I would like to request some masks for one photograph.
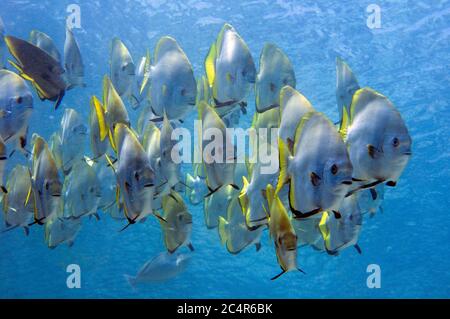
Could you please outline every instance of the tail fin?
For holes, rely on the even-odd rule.
[[[227,229],[229,222],[226,220],[221,216],[219,218],[219,223],[218,227],[219,235],[221,242],[222,245],[226,245],[225,244],[228,239]]]

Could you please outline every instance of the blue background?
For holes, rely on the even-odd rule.
[[[47,138],[57,129],[65,107],[73,107],[87,118],[90,95],[101,93],[101,79],[108,71],[109,47],[112,37],[119,36],[128,47],[136,62],[150,48],[152,53],[159,36],[168,35],[175,37],[193,64],[196,76],[202,75],[204,57],[224,22],[230,22],[246,41],[257,64],[264,42],[273,42],[285,51],[293,63],[297,78],[297,87],[318,110],[337,120],[335,96],[335,59],[338,55],[348,62],[362,86],[370,86],[389,97],[401,112],[413,138],[413,156],[396,188],[385,194],[384,213],[365,221],[359,243],[364,253],[360,256],[351,248],[335,258],[306,248],[299,249],[299,264],[308,275],[292,272],[273,282],[268,279],[279,272],[272,244],[265,233],[261,251],[256,253],[253,247],[236,256],[230,255],[220,244],[216,230],[207,230],[204,224],[202,206],[190,207],[194,220],[192,240],[196,250],[189,266],[179,277],[165,283],[144,285],[133,291],[123,278],[123,273],[135,274],[142,264],[164,249],[158,223],[152,219],[119,233],[122,224],[103,216],[100,221],[86,219],[73,247],[61,246],[49,251],[44,242],[43,227],[33,226],[29,237],[17,230],[0,235],[0,297],[92,297],[96,298],[113,297],[207,298],[222,297],[306,298],[377,297],[450,297],[450,236],[449,232],[450,126],[450,5],[449,1],[261,1],[197,1],[133,0],[127,1],[3,0],[0,4],[0,12],[8,34],[27,39],[32,28],[48,33],[54,39],[62,53],[65,34],[66,7],[71,3],[80,4],[82,30],[74,30],[85,62],[87,88],[68,91],[59,110],[53,111],[53,103],[36,100],[29,132],[37,132]],[[80,264],[82,273],[82,289],[67,289],[65,266],[73,263]],[[379,264],[382,272],[381,289],[368,289],[366,285],[366,268],[371,263]],[[368,29],[366,8],[371,2],[381,6],[381,29]],[[251,112],[240,120],[243,126],[250,125],[254,98],[253,94],[248,99]],[[8,165],[26,162],[17,153]],[[138,113],[129,109],[131,117],[136,120]]]

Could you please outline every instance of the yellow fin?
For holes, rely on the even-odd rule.
[[[214,83],[215,79],[215,62],[217,54],[216,49],[216,43],[214,42],[211,46],[209,51],[205,60],[205,68],[206,74],[208,81],[210,87],[212,87]]]
[[[228,225],[228,221],[224,218],[221,216],[219,216],[218,228],[220,240],[222,245],[225,245],[228,239],[228,235],[226,230]]]
[[[112,130],[108,130],[108,134],[110,142],[110,144],[115,153],[117,153],[117,149],[114,141],[113,135],[111,131]]]
[[[276,235],[277,229],[282,229],[286,230],[292,228],[290,222],[286,209],[280,199],[277,192],[270,183],[266,188],[267,199],[269,204],[270,215],[269,222],[269,230],[272,237]]]
[[[297,207],[295,199],[295,181],[293,178],[291,181],[290,179],[289,192],[288,196],[289,202],[291,207],[295,208]]]
[[[32,85],[36,90],[38,95],[41,100],[45,99],[46,97],[44,90],[42,90],[42,88],[35,82],[30,77],[30,80],[32,84]],[[22,74],[22,78],[24,75],[25,74]]]
[[[31,184],[28,190],[28,191],[24,204],[24,206],[27,206],[28,203],[32,193],[32,189]]]
[[[110,158],[106,153],[105,156],[106,160],[111,167],[114,172],[115,174],[116,172],[116,171],[114,167],[114,165]]]
[[[91,101],[91,106],[94,107],[96,114],[98,122],[100,132],[100,140],[103,141],[106,137],[108,135],[108,131],[105,119],[104,112],[104,108],[103,106],[96,96],[92,96]]]
[[[21,66],[13,61],[12,60],[8,60],[9,63],[20,72],[20,74],[22,77],[25,76],[31,81],[33,80],[30,78],[26,75],[25,75],[23,70]]]
[[[288,168],[288,163],[290,155],[290,154],[289,150],[285,142],[280,138],[279,139],[278,143],[279,149],[279,161],[280,169],[277,186],[276,188],[276,192],[279,192],[285,183],[289,181],[289,178],[287,170]]]
[[[347,110],[347,109],[344,105],[343,109],[343,113],[340,126],[339,132],[343,140],[345,140],[347,136],[347,131],[349,123],[349,118]]]
[[[116,192],[115,197],[116,203],[119,209],[120,209],[120,192],[119,185],[116,185]]]
[[[266,195],[268,203],[269,209],[269,211],[271,207],[274,199],[275,193],[275,191],[272,185],[270,184],[269,183],[266,187]]]
[[[149,72],[150,72],[151,63],[150,52],[151,51],[147,50],[146,59],[144,67],[144,76],[140,89],[140,94],[142,94],[148,82],[150,76]]]
[[[243,184],[243,186],[238,198],[244,216],[246,216],[249,206],[249,202],[248,198],[247,191],[249,184],[249,183],[246,177],[244,176],[242,176]]]
[[[319,229],[323,238],[326,247],[328,248],[329,246],[330,237],[330,233],[326,223],[327,221],[328,216],[328,212],[326,211],[324,211],[322,215],[321,219],[319,223]]]

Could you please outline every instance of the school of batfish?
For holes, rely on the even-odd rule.
[[[105,215],[122,222],[123,230],[150,217],[158,219],[168,253],[178,257],[180,246],[194,251],[191,239],[193,219],[186,204],[203,205],[206,228],[217,229],[220,241],[231,254],[237,254],[253,244],[260,250],[263,231],[268,228],[281,272],[274,279],[289,271],[298,270],[297,251],[306,245],[334,256],[351,245],[361,254],[357,243],[365,213],[372,216],[381,208],[385,187],[395,187],[411,156],[412,141],[401,115],[389,99],[371,88],[361,87],[348,65],[339,56],[336,60],[336,98],[340,119],[336,124],[314,108],[305,96],[296,90],[296,77],[290,60],[281,49],[272,44],[265,44],[261,53],[258,71],[248,46],[232,26],[225,24],[212,44],[204,62],[204,75],[196,80],[190,61],[175,39],[168,36],[160,37],[152,57],[150,51],[135,64],[129,50],[119,38],[112,39],[110,54],[110,75],[104,75],[101,94],[90,98],[90,115],[87,122],[75,109],[65,108],[59,130],[47,139],[27,131],[33,110],[33,96],[30,84],[40,99],[53,101],[56,110],[68,90],[84,88],[84,62],[72,30],[67,30],[63,56],[48,34],[33,29],[27,41],[7,34],[0,20],[0,179],[5,231],[22,227],[27,235],[31,225],[43,225],[47,247],[53,248],[63,243],[73,244],[84,218]],[[256,108],[252,123],[252,128],[278,128],[276,139],[258,135],[256,141],[277,154],[278,170],[264,175],[259,161],[239,163],[227,157],[234,144],[226,128],[239,125],[239,117],[247,114],[247,98],[253,89]],[[213,156],[193,165],[190,173],[182,174],[181,166],[170,156],[178,143],[171,138],[173,132],[191,112],[197,112],[201,125],[199,148],[205,155],[211,137],[204,134],[209,128],[222,132],[223,139]],[[5,164],[17,149],[16,155],[29,158],[29,166],[17,165],[5,176]],[[132,127],[127,106],[134,110],[141,108],[137,125]],[[12,58],[6,63],[7,48]],[[89,151],[85,152],[84,143],[90,143]]]

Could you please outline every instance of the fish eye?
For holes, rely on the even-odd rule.
[[[185,96],[186,94],[186,89],[183,88],[180,93],[181,93],[182,96]]]
[[[333,164],[331,168],[331,172],[334,176],[335,175],[338,173],[338,166],[335,164]]]
[[[23,102],[23,98],[19,96],[19,97],[16,98],[16,102],[17,104],[21,104]]]
[[[46,190],[49,190],[49,186],[50,186],[48,182],[45,182],[45,186],[44,184]]]
[[[400,142],[398,138],[396,137],[394,137],[392,141],[392,145],[395,147],[398,147],[400,144]]]
[[[178,215],[178,220],[181,221],[182,221],[183,217],[183,215]]]
[[[92,187],[90,187],[89,190],[90,193],[93,193],[94,192],[94,188]]]
[[[134,176],[137,181],[139,181],[140,177],[138,172],[135,172]]]

